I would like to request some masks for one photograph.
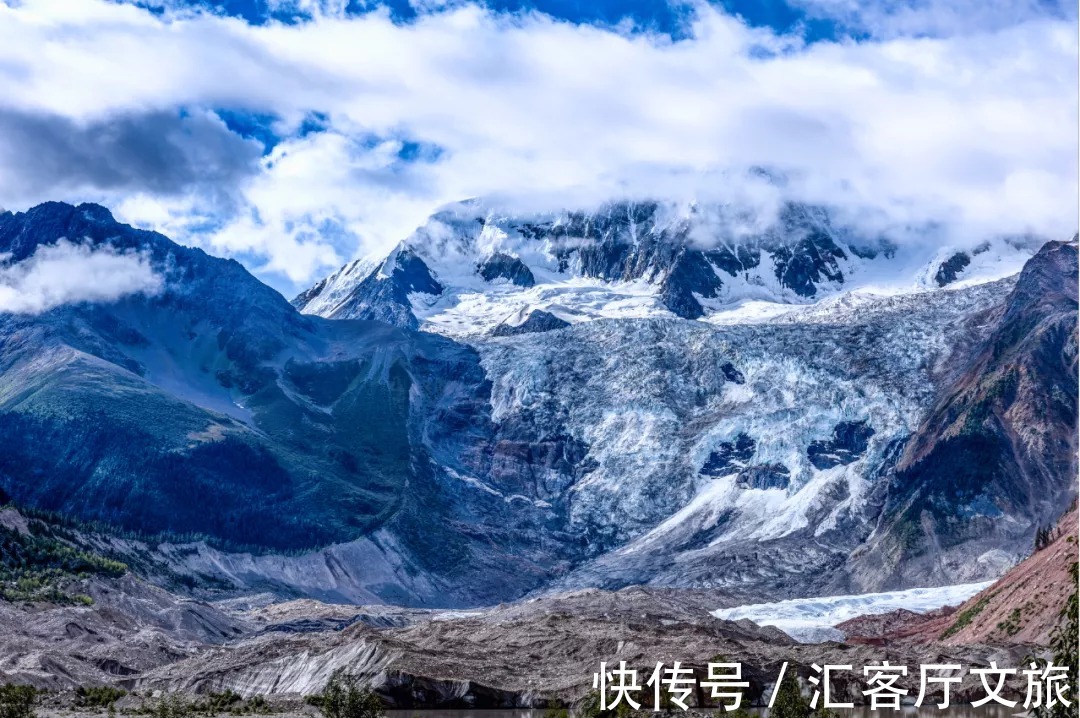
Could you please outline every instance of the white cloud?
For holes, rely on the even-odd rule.
[[[106,245],[97,248],[60,239],[56,244],[39,246],[33,255],[19,262],[0,262],[0,312],[20,314],[38,314],[62,305],[83,302],[110,302],[131,294],[153,295],[161,290],[163,283],[144,254],[117,251]]]
[[[536,14],[498,15],[469,4],[426,15],[408,25],[393,24],[384,12],[352,18],[325,16],[301,25],[248,25],[239,20],[199,14],[161,18],[134,7],[90,0],[24,0],[17,9],[0,5],[0,108],[87,123],[177,108],[239,108],[281,116],[281,132],[297,128],[306,114],[319,111],[329,117],[327,132],[287,138],[252,173],[230,179],[211,203],[204,185],[167,193],[102,189],[97,199],[115,206],[119,217],[143,222],[218,252],[236,253],[284,288],[299,286],[356,253],[389,246],[444,202],[496,193],[577,206],[620,195],[690,199],[723,195],[747,167],[766,166],[785,172],[794,198],[832,203],[879,229],[938,222],[961,242],[1000,232],[1072,233],[1077,221],[1077,34],[1073,22],[1022,14],[1006,21],[976,23],[950,35],[962,22],[938,22],[936,37],[907,37],[895,11],[877,23],[883,40],[813,43],[752,28],[714,9],[700,6],[691,36],[684,40],[577,25]],[[432,161],[403,163],[396,156],[401,138],[434,144],[443,151]],[[17,185],[20,167],[0,165],[0,188]],[[0,196],[0,204],[18,206],[54,196]]]

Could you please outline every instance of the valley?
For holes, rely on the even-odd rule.
[[[580,703],[597,660],[685,660],[700,669],[718,653],[745,662],[758,702],[779,663],[871,659],[884,640],[908,663],[935,652],[965,664],[1016,663],[1049,636],[1046,626],[954,640],[951,602],[973,607],[1031,553],[1036,537],[1066,514],[1076,497],[1077,241],[999,241],[953,262],[959,249],[917,256],[853,238],[813,211],[792,209],[783,231],[700,249],[702,226],[651,207],[617,206],[602,217],[469,219],[470,206],[439,216],[383,259],[350,264],[290,304],[238,265],[119,223],[101,206],[52,203],[0,218],[0,249],[18,262],[61,240],[83,242],[89,251],[142,256],[161,278],[160,288],[109,302],[62,305],[36,314],[0,314],[0,500],[11,545],[41,546],[42,572],[11,576],[12,600],[0,602],[4,676],[63,694],[81,685],[110,684],[141,694],[234,692],[286,701],[317,691],[336,668],[351,668],[396,708],[537,708]],[[846,597],[869,608],[848,628],[815,624],[806,644],[765,623],[778,602]],[[868,595],[937,590],[921,608],[936,624],[881,613]],[[1069,551],[1056,546],[1056,576],[1067,570]]]

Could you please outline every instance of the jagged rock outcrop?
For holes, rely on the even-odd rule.
[[[492,336],[512,336],[522,334],[547,332],[564,328],[571,326],[569,322],[563,320],[548,312],[541,310],[533,310],[521,323],[515,324],[502,323],[492,330]]]
[[[482,262],[478,268],[478,272],[483,279],[489,282],[499,279],[503,279],[517,286],[524,287],[531,287],[535,285],[535,278],[527,266],[518,258],[504,253],[496,252]]]
[[[701,469],[702,474],[714,477],[718,477],[740,472],[747,467],[755,452],[756,444],[752,438],[745,433],[739,433],[733,441],[720,442],[707,458]]]
[[[827,440],[814,440],[807,449],[807,455],[811,463],[817,468],[822,470],[852,463],[865,453],[874,430],[866,421],[860,422],[840,422],[834,429],[832,437]]]
[[[943,287],[951,283],[956,281],[959,276],[971,263],[971,257],[965,252],[957,252],[951,256],[940,265],[934,277],[938,286]]]

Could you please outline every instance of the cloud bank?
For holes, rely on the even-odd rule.
[[[869,231],[912,235],[911,228],[934,224],[960,243],[1000,233],[1070,234],[1077,222],[1077,32],[1074,18],[1029,12],[1017,0],[992,18],[984,12],[965,26],[957,4],[874,5],[864,14],[831,0],[806,0],[805,4],[864,25],[864,38],[808,43],[801,37],[753,27],[708,5],[694,6],[685,38],[576,24],[535,13],[504,14],[471,4],[454,4],[400,25],[382,11],[356,17],[318,13],[308,22],[255,24],[185,9],[160,13],[98,0],[23,0],[0,11],[0,204],[17,209],[45,199],[92,200],[110,204],[118,216],[219,253],[236,256],[288,293],[358,253],[387,249],[442,204],[469,197],[495,195],[577,207],[619,196],[723,201],[734,188],[756,195],[743,179],[751,168],[764,167],[785,176],[785,197],[834,205]]]
[[[39,246],[33,255],[19,262],[0,262],[0,312],[20,314],[38,314],[62,305],[84,302],[111,302],[131,294],[157,294],[163,287],[162,278],[155,272],[145,255],[119,252],[108,246],[95,248],[61,239],[57,244]]]

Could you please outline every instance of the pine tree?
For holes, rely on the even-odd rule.
[[[361,689],[357,678],[339,669],[332,675],[323,692],[319,706],[324,718],[381,718],[384,714],[381,699],[369,689]]]
[[[790,666],[777,690],[777,694],[769,713],[769,718],[810,718],[812,712],[809,705],[809,701],[803,698],[793,667]]]

